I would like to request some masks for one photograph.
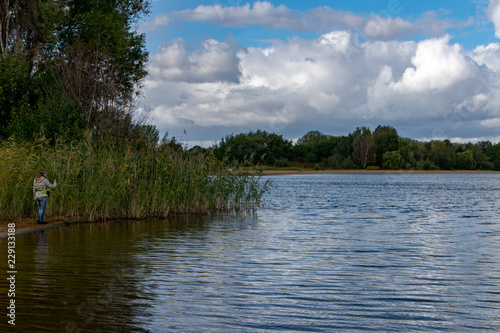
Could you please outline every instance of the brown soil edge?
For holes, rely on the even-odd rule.
[[[78,223],[84,223],[82,222],[59,222],[57,223],[50,224],[44,225],[40,225],[36,227],[24,227],[18,228],[16,223],[15,234],[8,235],[10,234],[7,232],[1,232],[0,235],[0,239],[5,238],[9,236],[14,236],[46,230],[60,227]],[[3,221],[2,223],[2,229],[4,229],[8,229],[6,224],[4,228]]]
[[[84,223],[90,223],[87,221],[79,220],[75,220],[71,221],[61,218],[52,218],[46,219],[47,224],[36,224],[36,218],[18,218],[16,219],[4,220],[0,221],[0,239],[5,238],[9,236],[8,229],[8,225],[11,223],[15,223],[15,235],[19,235],[28,233],[41,231],[64,226],[68,226],[73,224]]]

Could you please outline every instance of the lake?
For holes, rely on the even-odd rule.
[[[0,331],[43,332],[360,332],[374,331],[395,332],[441,332],[500,331],[500,174],[397,174],[378,174],[295,175],[262,177],[272,181],[272,188],[256,211],[203,217],[182,217],[161,221],[118,221],[90,224],[79,224],[16,237],[15,328],[8,324],[8,285],[4,277],[1,289],[4,313]],[[2,238],[0,259],[7,267],[7,240]]]

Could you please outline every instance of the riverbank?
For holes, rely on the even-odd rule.
[[[286,175],[309,174],[462,174],[493,173],[500,173],[500,171],[493,171],[471,170],[437,170],[365,170],[367,169],[359,170],[311,170],[305,169],[303,170],[299,169],[289,170],[285,169],[281,170],[273,169],[275,170],[263,170],[261,174],[269,176],[276,175]]]
[[[15,223],[15,231],[16,235],[22,234],[55,228],[64,226],[68,226],[72,224],[85,223],[89,223],[89,221],[78,219],[54,218],[47,218],[46,220],[47,224],[36,224],[36,218],[18,218],[16,219],[12,219],[0,221],[0,239],[7,237],[8,229],[8,225],[11,223]]]

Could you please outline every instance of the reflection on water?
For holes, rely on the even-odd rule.
[[[500,176],[495,174],[479,175],[397,175],[314,175],[273,177],[274,186],[257,212],[207,217],[185,217],[162,221],[117,221],[105,223],[75,225],[43,232],[17,236],[16,327],[19,332],[289,332],[376,331],[499,331],[500,324]],[[0,332],[8,329],[7,320],[0,321]],[[5,249],[0,255],[1,262],[6,262]],[[0,247],[6,248],[6,240],[0,240]],[[5,284],[0,293],[6,295]]]

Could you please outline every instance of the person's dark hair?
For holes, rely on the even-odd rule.
[[[36,179],[37,180],[41,178],[41,177],[45,177],[47,174],[48,173],[44,170],[42,170],[37,174]]]

